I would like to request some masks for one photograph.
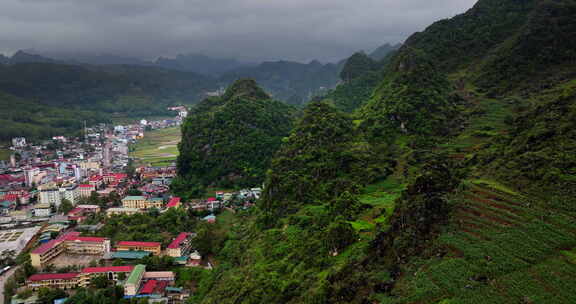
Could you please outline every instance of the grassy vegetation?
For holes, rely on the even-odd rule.
[[[177,145],[181,138],[180,128],[176,127],[172,128],[169,128],[151,131],[145,133],[145,137],[130,147],[131,152],[130,155],[136,158],[136,164],[150,164],[153,166],[161,166],[168,165],[176,160],[178,153]]]
[[[565,250],[576,246],[576,234],[572,222],[576,214],[554,209],[554,202],[540,203],[531,200],[529,204],[523,197],[510,192],[495,181],[476,180],[471,182],[467,190],[452,199],[456,205],[451,223],[439,237],[434,247],[434,251],[443,253],[444,258],[427,260],[421,264],[415,263],[410,266],[412,272],[400,282],[400,291],[410,295],[407,302],[428,303],[437,303],[442,300],[452,303],[515,303],[519,299],[524,299],[526,303],[574,303],[575,296],[567,285],[574,283],[570,276],[576,269],[574,250]]]
[[[349,222],[357,232],[364,232],[370,235],[376,231],[378,224],[384,224],[388,222],[388,218],[392,215],[395,207],[395,202],[400,196],[406,185],[402,183],[391,175],[390,177],[380,182],[367,186],[363,191],[363,193],[358,196],[358,200],[362,203],[373,207],[362,214],[358,220]]]
[[[9,149],[0,147],[0,160],[9,160],[10,158],[11,151]]]
[[[479,150],[483,145],[499,135],[508,132],[509,127],[506,123],[506,119],[514,113],[513,108],[513,102],[505,102],[488,98],[481,94],[477,93],[476,89],[474,87],[467,88],[461,94],[467,101],[465,109],[462,109],[462,113],[469,118],[463,131],[446,143],[441,145],[440,148],[448,151],[456,157],[463,158]]]

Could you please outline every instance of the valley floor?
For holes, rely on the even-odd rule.
[[[176,160],[178,153],[178,148],[177,146],[181,139],[181,132],[179,127],[162,129],[150,131],[145,133],[145,137],[141,139],[135,144],[131,146],[130,156],[136,158],[136,163],[142,165],[149,164],[153,166],[164,166],[169,165]]]

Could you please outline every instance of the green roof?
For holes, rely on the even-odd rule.
[[[152,198],[148,200],[152,201],[163,201],[163,199],[161,198]]]
[[[147,199],[143,196],[128,196],[123,199],[122,200],[122,201],[127,200],[145,200]]]
[[[142,276],[145,271],[145,265],[138,264],[140,265],[136,265],[130,274],[126,281],[126,284],[132,284],[136,285],[138,282],[138,278]]]
[[[151,254],[150,252],[142,251],[117,251],[112,253],[111,257],[114,259],[140,259],[150,255]]]
[[[4,201],[0,203],[0,206],[6,208],[8,208],[12,206],[13,204],[14,206],[14,203],[10,201]]]

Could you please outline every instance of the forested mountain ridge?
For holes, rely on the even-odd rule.
[[[207,93],[215,91],[241,77],[256,77],[275,98],[294,105],[300,105],[308,100],[310,96],[323,93],[338,83],[339,64],[322,64],[316,61],[306,64],[285,61],[271,62],[248,66],[234,61],[216,59],[205,62],[206,56],[180,56],[174,60],[163,59],[156,62],[146,62],[131,58],[107,55],[77,55],[70,57],[63,55],[55,59],[28,51],[19,51],[10,57],[0,56],[0,104],[5,108],[2,117],[5,127],[0,132],[0,141],[4,142],[15,136],[24,136],[33,139],[65,134],[74,135],[81,127],[85,119],[89,123],[108,122],[117,117],[142,117],[172,115],[166,110],[167,106],[182,104],[192,105],[203,99]],[[190,71],[196,71],[195,64],[204,63],[198,70],[208,73],[230,72],[223,76],[205,76]],[[9,107],[14,98],[18,99],[19,107]],[[124,62],[132,64],[114,64]]]
[[[287,103],[295,105],[302,105],[313,96],[321,94],[325,90],[329,89],[335,86],[339,80],[338,76],[339,68],[336,64],[322,64],[317,61],[313,61],[307,64],[287,61],[278,61],[274,62],[265,62],[253,67],[247,67],[235,69],[224,74],[219,79],[224,83],[231,83],[237,79],[242,78],[251,78],[255,80],[270,92],[274,93],[275,98],[286,101]]]
[[[82,66],[51,63],[21,63],[0,66],[0,103],[4,108],[2,118],[6,123],[0,132],[0,140],[8,140],[16,135],[37,138],[66,134],[80,129],[85,119],[88,123],[109,122],[114,116],[127,117],[140,117],[164,115],[171,115],[166,109],[169,105],[184,104],[194,104],[206,92],[217,88],[211,79],[195,74],[147,67],[125,66]],[[19,107],[10,106],[14,99],[18,100]]]
[[[576,39],[576,2],[568,0],[480,0],[470,11],[448,20],[443,20],[410,37],[402,47],[378,69],[364,68],[337,88],[339,103],[329,94],[326,101],[314,101],[304,110],[304,115],[272,161],[262,199],[248,221],[235,228],[217,256],[219,267],[202,281],[192,303],[553,303],[572,303],[576,301],[571,287],[574,283],[576,237],[575,164],[573,156],[576,145],[574,112],[576,77],[571,42],[559,47],[559,39]],[[343,94],[356,91],[361,100],[346,100]],[[329,104],[353,113],[343,114]]]
[[[91,125],[103,122],[110,122],[110,117],[104,113],[80,109],[72,109],[45,105],[8,94],[0,92],[0,124],[3,126],[0,129],[0,142],[8,142],[11,138],[23,136],[32,139],[48,138],[54,136],[65,134],[79,136],[84,121]]]
[[[154,97],[160,105],[175,101],[192,103],[200,98],[204,92],[215,87],[209,78],[195,74],[146,67],[128,66],[81,66],[45,63],[23,63],[4,66],[0,66],[0,90],[20,97],[34,100],[47,105],[64,105],[98,107],[100,102],[120,96],[133,94]]]
[[[262,183],[266,169],[269,165],[270,159],[292,127],[292,122],[298,111],[293,107],[274,100],[259,87],[254,80],[244,79],[235,82],[223,96],[208,98],[192,109],[182,128],[182,140],[179,145],[178,170],[179,178],[173,185],[173,189],[188,198],[191,188],[212,186],[233,187],[253,186]]]

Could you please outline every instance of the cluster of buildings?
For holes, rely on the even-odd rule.
[[[81,231],[95,232],[103,225],[100,216],[91,216],[96,214],[109,216],[131,215],[155,209],[162,213],[174,208],[185,208],[201,212],[199,216],[209,222],[216,222],[215,212],[223,208],[249,208],[261,194],[261,188],[246,189],[235,193],[218,192],[215,197],[184,203],[180,198],[169,195],[169,186],[177,174],[176,166],[154,167],[142,167],[127,171],[130,162],[128,145],[143,137],[146,130],[179,125],[188,114],[186,107],[173,107],[179,114],[174,120],[147,121],[110,128],[104,125],[84,129],[84,139],[59,136],[38,144],[30,144],[23,138],[14,138],[11,147],[13,153],[9,163],[0,162],[0,242],[18,249],[18,253],[30,249],[31,265],[41,270],[46,270],[48,265],[81,266],[81,261],[99,260],[103,265],[113,265],[116,260],[134,264],[148,256],[171,256],[178,265],[192,266],[202,266],[202,256],[191,245],[196,234],[187,232],[178,233],[164,248],[160,242],[137,241],[112,241],[108,238],[82,235]],[[178,303],[188,295],[181,288],[175,287],[175,275],[171,272],[147,272],[144,265],[120,266],[85,267],[80,271],[68,273],[41,273],[30,276],[26,282],[26,287],[36,291],[42,287],[72,289],[89,286],[94,277],[103,276],[123,286],[126,297],[153,297],[155,302]],[[65,201],[70,202],[71,206],[62,207]],[[16,227],[21,230],[1,230]]]
[[[192,233],[182,232],[163,250],[160,242],[122,241],[117,242],[114,248],[112,248],[110,239],[101,237],[83,237],[80,232],[74,231],[70,231],[62,234],[57,238],[43,243],[38,247],[33,250],[30,254],[32,266],[39,268],[44,268],[52,262],[56,258],[62,254],[85,255],[94,256],[100,258],[107,256],[112,259],[118,258],[133,259],[135,254],[136,259],[151,255],[167,255],[176,258],[177,262],[187,265],[198,266],[201,261],[201,256],[196,252],[192,252],[191,240],[196,236]],[[195,253],[191,258],[191,253]]]
[[[56,136],[49,140],[34,144],[27,142],[26,138],[13,138],[11,147],[12,153],[10,162],[0,161],[0,224],[26,222],[39,218],[47,218],[56,212],[64,199],[74,204],[84,203],[95,193],[104,199],[114,193],[123,198],[129,189],[136,187],[148,198],[165,196],[168,192],[170,183],[176,175],[176,167],[137,168],[136,176],[130,177],[124,173],[130,161],[129,152],[129,145],[144,136],[145,130],[175,126],[180,124],[187,114],[186,107],[176,107],[172,109],[179,114],[172,120],[146,121],[125,125],[119,125],[112,128],[103,124],[82,130],[85,138],[72,138],[61,136]],[[137,183],[139,179],[146,183]],[[155,204],[159,207],[157,200]]]
[[[36,274],[29,277],[26,281],[26,285],[29,289],[36,290],[43,288],[57,288],[65,290],[90,287],[91,280],[101,275],[107,279],[123,286],[126,298],[139,297],[150,297],[154,298],[156,302],[165,303],[179,303],[189,295],[183,292],[182,288],[174,287],[175,279],[175,274],[170,271],[162,271],[158,272],[146,271],[146,265],[96,267],[88,267],[83,269],[79,272],[67,273],[50,273]]]

